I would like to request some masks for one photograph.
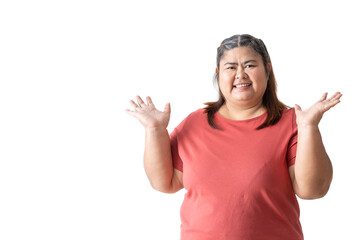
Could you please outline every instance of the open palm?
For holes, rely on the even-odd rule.
[[[170,103],[167,103],[164,108],[164,112],[157,110],[150,97],[146,96],[147,104],[139,97],[141,96],[136,96],[136,97],[138,104],[137,104],[132,100],[130,100],[130,104],[134,107],[134,111],[128,109],[124,110],[129,114],[137,118],[144,127],[145,128],[157,128],[161,127],[166,128],[168,125],[170,118]]]
[[[317,126],[319,123],[324,113],[334,106],[340,102],[340,97],[343,95],[339,92],[336,92],[333,96],[327,99],[327,93],[324,93],[320,100],[318,101],[309,108],[308,109],[303,111],[300,106],[296,105],[295,104],[296,121],[298,125],[303,126]]]

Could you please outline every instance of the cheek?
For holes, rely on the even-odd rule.
[[[232,85],[233,81],[231,76],[226,75],[222,75],[219,80],[220,84],[221,85],[225,87],[231,85]]]
[[[262,82],[258,82],[256,86],[256,89],[261,92],[265,92],[265,91],[267,87],[267,82],[263,81]]]
[[[265,73],[263,74],[258,74],[256,77],[257,81],[256,82],[257,87],[260,88],[264,88],[266,89],[268,81],[267,82],[267,77]]]

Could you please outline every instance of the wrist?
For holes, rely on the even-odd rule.
[[[318,132],[319,130],[319,128],[317,124],[298,124],[298,132],[307,131],[314,131]]]
[[[157,126],[159,127],[146,127],[145,130],[146,133],[150,133],[152,134],[157,133],[161,133],[167,131],[167,128],[162,126]]]

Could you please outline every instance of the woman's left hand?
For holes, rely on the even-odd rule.
[[[298,126],[318,126],[319,123],[324,113],[334,106],[340,102],[340,97],[343,95],[339,92],[336,92],[333,96],[328,99],[326,99],[327,97],[327,93],[324,93],[321,99],[314,104],[309,108],[308,109],[303,111],[300,106],[295,104],[296,121]]]

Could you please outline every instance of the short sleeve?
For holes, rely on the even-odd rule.
[[[178,139],[178,134],[176,130],[176,128],[174,128],[170,135],[171,153],[172,157],[173,167],[182,172],[183,172],[183,163],[179,155],[178,148],[178,142],[177,137]]]
[[[296,118],[294,109],[293,108],[292,119],[292,130],[291,137],[289,141],[287,152],[287,157],[286,155],[287,161],[288,167],[289,167],[295,164],[295,160],[296,156],[297,146],[298,130],[296,122]]]

